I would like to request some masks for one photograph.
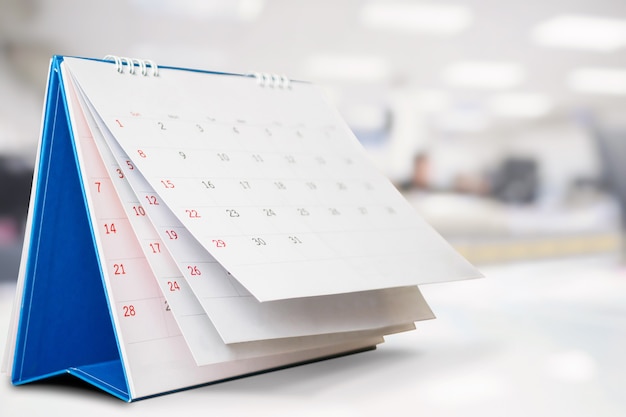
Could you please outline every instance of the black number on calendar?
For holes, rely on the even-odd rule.
[[[253,154],[252,157],[255,162],[264,162],[264,160],[261,155],[257,154]]]
[[[205,188],[210,189],[214,189],[215,187],[215,186],[211,181],[205,180],[206,181],[202,181],[202,185],[203,184]]]
[[[326,159],[320,156],[319,156],[315,158],[316,162],[320,165],[325,165],[326,163]]]
[[[167,312],[171,311],[171,309],[167,300],[165,300],[164,303],[165,307],[165,311],[169,311]]]
[[[217,153],[217,157],[222,161],[226,162],[230,161],[230,158],[228,154],[224,153]]]
[[[289,240],[293,243],[296,244],[300,244],[303,242],[296,236],[288,236]]]
[[[230,216],[228,217],[240,217],[240,215],[236,210],[232,209],[226,209],[226,213]]]
[[[275,216],[277,215],[275,211],[274,210],[270,208],[269,209],[265,208],[267,209],[263,209],[263,213],[264,212],[266,216],[271,217],[271,216]]]
[[[337,182],[337,186],[339,190],[343,191],[347,190],[347,187],[345,183],[341,182]]]
[[[309,216],[310,214],[310,212],[304,208],[298,208],[297,210],[301,216]]]
[[[182,159],[186,159],[187,157],[185,153],[181,151],[178,152],[179,156],[183,157],[182,158]]]
[[[392,207],[390,206],[386,208],[387,212],[390,214],[396,214],[396,210]]]
[[[203,133],[204,131],[203,127],[200,124],[196,124],[196,128],[198,129],[200,133]]]
[[[268,128],[265,128],[265,132],[268,136],[272,136],[273,135],[272,131]]]
[[[287,188],[285,184],[279,181],[275,181],[277,182],[274,182],[275,187],[279,190],[286,190],[286,188]]]
[[[263,246],[267,245],[267,243],[264,239],[256,237],[254,237],[250,239],[258,246]]]
[[[316,190],[317,188],[317,187],[316,183],[312,182],[306,182],[306,187],[310,190]]]
[[[302,138],[303,137],[303,133],[299,130],[298,131],[297,129],[296,134],[299,138]]]
[[[285,159],[288,163],[292,164],[296,163],[295,157],[292,155],[287,155],[286,154]]]
[[[329,211],[331,215],[340,215],[341,213],[335,208],[329,208]]]
[[[244,189],[251,189],[251,186],[249,182],[244,180],[245,181],[239,181],[240,186]]]
[[[232,129],[234,133],[238,134],[240,133],[239,129],[235,126],[234,125]]]
[[[368,214],[368,211],[366,207],[358,207],[358,209],[360,213],[360,214],[364,215]]]
[[[167,130],[163,123],[164,122],[159,122],[157,123],[161,131],[162,130]]]

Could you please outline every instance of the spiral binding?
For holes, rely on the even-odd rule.
[[[145,59],[140,59],[124,57],[121,57],[113,55],[106,55],[103,59],[107,61],[114,61],[116,68],[117,73],[124,73],[124,67],[126,66],[128,69],[128,73],[132,75],[136,73],[136,67],[140,68],[139,69],[139,73],[143,76],[149,76],[149,69],[153,70],[151,76],[157,77],[159,75],[159,71],[158,67],[154,61]]]
[[[248,74],[256,79],[258,86],[274,88],[291,89],[291,80],[284,75],[273,74],[265,73],[260,73],[257,72]]]

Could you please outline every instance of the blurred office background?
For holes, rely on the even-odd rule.
[[[401,189],[417,210],[459,250],[480,268],[505,268],[505,275],[518,277],[523,270],[532,275],[527,283],[542,292],[541,269],[523,269],[535,261],[606,257],[613,279],[623,280],[621,250],[626,209],[626,0],[429,0],[415,1],[321,0],[121,0],[95,1],[45,0],[0,0],[0,279],[15,280],[39,129],[49,56],[54,54],[102,57],[109,54],[152,59],[161,64],[239,73],[251,71],[274,72],[322,84],[378,167]],[[544,272],[547,281],[555,276],[566,289],[569,266]]]
[[[151,58],[160,63],[233,72],[262,71],[288,74],[291,78],[311,80],[322,84],[379,167],[400,187],[417,209],[468,258],[476,263],[618,251],[621,240],[621,219],[626,201],[626,111],[626,2],[619,0],[502,1],[498,0],[434,1],[316,1],[244,0],[233,1],[113,0],[105,2],[78,2],[66,0],[1,0],[0,9],[0,247],[3,277],[14,278],[40,121],[48,61],[53,54],[101,57],[107,54]]]

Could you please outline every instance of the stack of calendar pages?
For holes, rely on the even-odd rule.
[[[414,329],[417,321],[434,318],[417,285],[478,277],[479,273],[415,213],[391,183],[375,168],[362,147],[317,86],[267,74],[237,75],[159,66],[150,61],[113,57],[102,60],[57,56],[52,59],[15,308],[4,365],[15,385],[68,373],[128,401],[267,370],[368,349],[384,341],[382,336]]]

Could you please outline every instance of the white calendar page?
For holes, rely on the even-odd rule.
[[[265,301],[371,290],[477,277],[481,275],[423,221],[388,181],[376,171],[339,117],[327,104],[316,87],[305,83],[294,83],[291,89],[264,88],[257,85],[253,78],[162,69],[158,77],[124,76],[115,71],[113,65],[92,61],[67,58],[65,62],[74,77],[127,155],[156,192],[146,203],[166,204],[185,227],[229,273],[259,300]]]
[[[145,195],[154,195],[153,191],[116,143],[111,143],[118,158],[113,157],[102,133],[96,125],[95,116],[87,113],[91,132],[124,206],[136,236],[142,243],[145,255],[187,339],[191,342],[206,338],[201,329],[209,318],[227,344],[281,338],[281,343],[265,343],[268,349],[285,349],[322,343],[334,343],[342,337],[354,337],[366,329],[377,334],[387,334],[397,330],[399,324],[403,330],[413,326],[405,326],[416,321],[434,318],[433,314],[416,287],[388,289],[358,293],[340,294],[333,296],[280,301],[261,304],[227,273],[221,265],[179,224],[175,216],[163,205],[144,205],[137,199]],[[286,338],[346,332],[351,334],[292,340]],[[216,356],[213,348],[208,353],[214,361]],[[197,352],[196,343],[190,343],[192,351]],[[193,326],[189,331],[184,331],[187,325]],[[159,237],[154,226],[162,232]],[[173,256],[168,253],[168,248],[172,249]],[[83,97],[84,107],[89,106]],[[207,360],[196,359],[202,364]],[[129,185],[134,183],[135,192]]]
[[[412,323],[376,330],[310,337],[225,345],[200,308],[195,310],[191,293],[173,300],[181,314],[176,318],[190,339],[184,339],[169,307],[159,288],[159,281],[150,269],[148,259],[142,252],[142,245],[132,230],[130,219],[124,209],[124,201],[116,193],[116,188],[125,183],[116,170],[110,171],[106,163],[110,158],[100,153],[88,122],[79,105],[73,87],[66,78],[65,89],[80,171],[105,285],[109,304],[132,398],[138,398],[257,371],[364,348],[383,342],[381,333],[392,333],[413,329]],[[161,268],[160,271],[174,271]]]
[[[66,94],[69,98],[73,127],[83,178],[91,208],[92,220],[109,295],[123,353],[127,345],[139,343],[148,345],[157,340],[183,335],[198,366],[260,357],[329,346],[410,329],[412,320],[404,319],[378,326],[370,325],[365,332],[357,323],[345,329],[346,333],[335,333],[303,338],[292,338],[226,345],[219,336],[209,317],[204,311],[171,257],[164,249],[154,228],[146,216],[138,215],[138,202],[119,166],[104,144],[99,149],[97,144],[104,141],[89,113],[83,114],[78,97],[71,83],[66,83]],[[418,319],[432,318],[423,299],[417,298],[417,304],[427,308]],[[404,301],[396,297],[401,305],[416,301],[413,297],[404,297]],[[155,298],[157,283],[165,297]],[[180,332],[172,322],[172,314],[176,319]]]

